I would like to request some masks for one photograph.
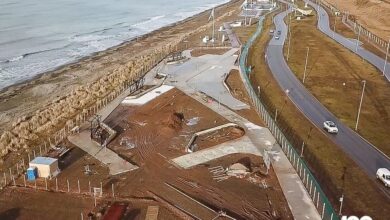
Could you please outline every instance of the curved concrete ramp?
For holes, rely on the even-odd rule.
[[[240,153],[247,154],[251,154],[261,156],[263,155],[260,151],[252,142],[247,136],[240,137],[242,138],[220,144],[213,147],[178,157],[172,160],[172,162],[180,167],[187,169],[197,165],[202,164],[215,159],[231,154]]]

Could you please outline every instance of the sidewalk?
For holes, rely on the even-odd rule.
[[[100,146],[96,143],[92,141],[90,137],[89,123],[88,121],[81,126],[81,130],[79,134],[72,135],[68,137],[69,141],[77,146],[106,165],[108,166],[110,175],[114,175],[133,170],[138,168],[138,167],[128,162],[117,155],[116,153],[109,149]],[[106,106],[101,109],[97,114],[102,116],[101,121],[108,117],[111,112],[118,106],[125,97],[129,95],[129,90],[125,90],[125,91],[112,101]]]

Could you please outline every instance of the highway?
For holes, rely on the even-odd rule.
[[[330,28],[329,23],[329,16],[326,11],[323,7],[308,0],[304,1],[314,8],[319,16],[318,17],[318,21],[317,25],[318,29],[326,35],[353,52],[358,55],[377,68],[380,72],[382,74],[384,68],[385,60],[370,51],[365,49],[355,40],[349,39],[335,32]],[[385,76],[389,82],[390,80],[390,63],[387,61],[385,71]]]
[[[313,124],[319,128],[336,144],[360,166],[370,177],[375,178],[375,175],[378,168],[383,167],[390,168],[390,159],[385,155],[348,127],[343,124],[312,95],[301,83],[290,69],[283,56],[283,47],[288,31],[287,27],[283,20],[284,18],[291,10],[290,8],[289,11],[282,12],[274,17],[274,23],[276,28],[275,33],[280,30],[281,33],[279,41],[274,38],[270,41],[267,48],[265,57],[268,65],[273,75],[283,90],[286,91],[286,95],[296,106]],[[324,120],[332,120],[338,125],[339,133],[335,135],[329,134],[322,129]],[[389,196],[389,192],[383,187],[380,188]]]

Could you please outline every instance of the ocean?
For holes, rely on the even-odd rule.
[[[54,69],[59,66],[72,62],[96,52],[104,50],[130,40],[136,37],[181,20],[230,0],[148,0],[144,1],[136,0],[13,0],[0,0],[0,89],[30,79],[39,74]]]

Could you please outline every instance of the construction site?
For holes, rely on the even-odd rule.
[[[317,5],[311,1],[237,0],[209,10],[171,26],[138,38],[122,48],[118,47],[114,51],[140,50],[140,54],[130,60],[120,61],[121,65],[87,85],[73,90],[67,95],[60,96],[40,110],[27,117],[18,118],[0,138],[0,144],[6,146],[0,152],[0,219],[86,219],[101,220],[138,219],[152,220],[187,219],[249,219],[258,220],[301,219],[336,220],[347,214],[367,214],[353,207],[362,208],[361,198],[367,198],[374,204],[386,204],[387,189],[379,188],[375,182],[339,147],[335,135],[328,139],[325,133],[294,100],[294,96],[301,87],[284,84],[291,81],[279,79],[280,75],[286,76],[285,67],[299,78],[306,77],[307,57],[303,68],[302,54],[309,53],[309,45],[316,60],[309,71],[305,86],[329,109],[351,125],[353,119],[339,108],[335,108],[323,93],[326,87],[316,81],[326,74],[338,83],[346,79],[328,72],[318,58],[323,52],[332,53],[340,66],[349,54],[341,51],[340,46],[313,28],[319,20],[319,7],[326,7],[328,2]],[[376,135],[366,131],[360,134],[376,136],[386,136],[384,125],[376,129]],[[365,185],[353,185],[346,175],[347,166],[348,172]],[[373,141],[387,152],[385,139]],[[381,215],[387,212],[371,206],[369,214],[373,210]],[[377,76],[376,80],[387,93],[387,86]],[[375,116],[366,114],[362,119],[364,124]],[[328,87],[337,98],[339,88]],[[333,10],[327,7],[328,12],[338,19]],[[338,25],[339,32],[350,33]],[[370,67],[370,74],[375,75],[377,70]],[[351,60],[361,65],[359,57]],[[348,199],[342,210],[344,195]],[[365,74],[355,69],[360,78]],[[348,91],[349,98],[357,92]],[[363,186],[371,196],[365,196]],[[291,34],[298,36],[298,40],[291,38]],[[304,38],[308,45],[299,42]],[[307,99],[297,95],[300,101]],[[377,195],[382,189],[385,195]],[[109,51],[107,57],[116,53]],[[149,50],[142,50],[150,44]],[[359,202],[349,202],[354,198]],[[344,190],[345,182],[349,188]],[[165,35],[171,37],[165,41]]]
[[[264,10],[273,9],[268,1],[264,6],[251,4],[249,9],[238,6],[222,21],[212,17],[212,33],[199,42],[199,38],[194,36],[183,43],[187,49],[169,54],[143,76],[131,84],[116,98],[102,102],[102,107],[89,116],[83,114],[76,126],[68,124],[70,134],[59,135],[54,144],[46,144],[30,152],[27,158],[20,161],[5,174],[2,180],[5,184],[0,194],[0,219],[181,219],[294,219],[270,162],[263,159],[264,150],[271,150],[276,141],[266,130],[249,100],[243,84],[237,81],[237,72],[234,81],[230,80],[232,70],[237,70],[238,51],[241,43],[229,25],[232,21],[241,26],[253,25]],[[261,136],[254,138],[254,131],[259,131]],[[200,76],[213,74],[209,79]],[[210,33],[210,28],[200,34]],[[58,207],[59,202],[67,209]]]

